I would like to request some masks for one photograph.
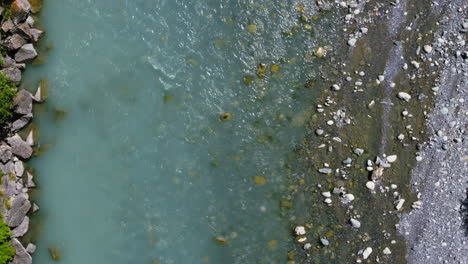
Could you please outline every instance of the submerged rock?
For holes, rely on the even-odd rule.
[[[30,255],[19,241],[18,239],[14,238],[12,238],[10,242],[11,246],[15,249],[15,254],[13,262],[13,264],[32,264],[32,259],[31,255]]]
[[[17,134],[15,134],[15,135],[7,139],[8,144],[12,147],[11,148],[12,153],[24,159],[26,159],[30,158],[33,152],[33,151],[30,145],[26,142]]]
[[[15,60],[18,62],[22,62],[34,59],[35,58],[39,55],[38,54],[32,44],[24,44],[15,55]]]

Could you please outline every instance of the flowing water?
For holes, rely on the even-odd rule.
[[[47,33],[40,46],[42,64],[28,67],[24,86],[33,89],[42,77],[48,82],[47,104],[36,107],[36,123],[39,129],[40,155],[28,164],[36,170],[39,189],[34,196],[41,209],[33,220],[36,226],[33,239],[38,245],[34,263],[52,263],[48,248],[56,248],[61,256],[61,263],[278,263],[283,262],[290,245],[290,220],[281,213],[279,203],[289,187],[284,163],[304,137],[304,123],[308,120],[317,90],[304,88],[304,83],[313,76],[316,65],[308,64],[306,54],[314,40],[309,37],[289,39],[286,34],[298,20],[297,7],[292,1],[168,0],[102,0],[98,1],[66,0],[46,0],[38,20]],[[259,79],[256,75],[258,63],[266,63],[265,77]],[[230,120],[220,120],[222,113],[230,113]]]

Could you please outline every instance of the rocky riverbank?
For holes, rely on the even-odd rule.
[[[287,205],[294,208],[288,213],[292,222],[293,236],[298,247],[288,255],[291,263],[352,263],[365,263],[370,261],[390,263],[423,263],[432,249],[437,249],[430,254],[431,263],[442,263],[450,258],[458,263],[467,262],[462,252],[467,240],[463,235],[460,203],[466,196],[466,181],[462,178],[466,173],[466,149],[465,145],[466,107],[464,101],[466,97],[466,6],[460,1],[399,1],[391,2],[379,1],[341,1],[327,7],[324,1],[317,1],[317,6],[310,6],[311,14],[324,9],[329,11],[318,13],[325,18],[331,13],[341,16],[333,25],[341,30],[342,40],[333,44],[325,59],[333,63],[319,72],[324,82],[322,87],[323,95],[318,102],[309,124],[310,132],[296,160],[301,159],[310,169],[306,172],[293,170]],[[450,257],[442,251],[449,243],[434,238],[448,230],[447,237],[454,236]],[[432,188],[419,188],[446,181],[447,188],[439,189],[445,198],[433,196]],[[441,204],[445,202],[457,210],[451,211]],[[437,117],[439,112],[445,117],[443,122]],[[323,58],[322,52],[315,52],[316,57]],[[411,185],[411,173],[416,165],[413,180]],[[398,222],[403,214],[404,222]],[[318,51],[324,48],[312,47]],[[454,174],[448,172],[449,166]],[[452,191],[457,195],[448,195]]]
[[[33,156],[34,152],[35,139],[34,130],[30,128],[26,129],[27,125],[33,120],[33,102],[43,102],[43,90],[40,85],[34,96],[27,90],[20,88],[14,100],[14,117],[12,121],[4,125],[0,145],[1,197],[0,210],[4,220],[12,230],[12,234],[10,243],[16,251],[12,264],[32,264],[32,256],[36,247],[33,243],[22,244],[21,239],[28,232],[30,221],[28,215],[37,211],[39,207],[29,199],[29,191],[35,187],[33,171],[26,166],[25,162]],[[3,1],[0,10],[2,15],[1,36],[2,63],[0,72],[13,81],[19,88],[22,77],[22,73],[26,68],[26,63],[34,59],[38,56],[34,46],[39,40],[43,32],[35,27],[34,12],[38,12],[37,7],[32,6],[27,0],[16,0],[12,1]]]
[[[444,66],[433,89],[437,94],[437,100],[433,111],[428,117],[427,123],[430,136],[423,151],[419,155],[420,161],[413,170],[411,182],[413,190],[420,197],[421,205],[418,210],[414,210],[402,215],[399,228],[408,240],[408,249],[407,264],[428,263],[468,263],[468,256],[467,252],[468,240],[466,223],[468,216],[463,213],[463,201],[466,201],[468,186],[468,143],[467,139],[468,109],[467,105],[468,93],[468,70],[466,44],[466,35],[468,30],[466,1],[452,1],[443,7],[433,6],[433,13],[441,13],[440,30],[435,34],[433,46],[434,52],[440,55],[436,62]]]

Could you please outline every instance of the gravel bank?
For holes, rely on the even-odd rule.
[[[422,207],[401,216],[400,230],[406,237],[408,241],[407,264],[424,263],[468,263],[468,238],[465,225],[466,217],[462,212],[462,202],[467,198],[468,176],[468,146],[466,128],[468,121],[467,95],[468,68],[465,59],[460,54],[466,50],[466,33],[463,28],[463,19],[466,19],[466,3],[463,7],[463,1],[454,1],[446,8],[445,19],[446,23],[441,25],[441,30],[436,39],[442,38],[448,40],[448,44],[443,44],[447,49],[446,66],[442,72],[439,80],[437,102],[432,114],[428,116],[428,129],[432,135],[427,145],[420,154],[422,158],[413,171],[412,180],[413,189],[421,195]]]

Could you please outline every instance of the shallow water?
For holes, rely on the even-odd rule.
[[[39,18],[40,25],[48,31],[40,46],[45,64],[28,67],[24,87],[36,87],[40,77],[48,81],[48,102],[36,109],[36,120],[40,134],[41,155],[28,164],[36,170],[39,189],[34,196],[41,207],[40,213],[34,218],[36,232],[33,239],[38,245],[34,263],[51,263],[47,247],[57,247],[63,263],[282,263],[290,246],[290,222],[280,212],[279,204],[288,187],[285,161],[304,137],[304,124],[309,118],[310,106],[319,91],[304,88],[303,84],[315,74],[303,56],[312,40],[286,39],[283,32],[288,31],[297,19],[296,6],[286,1],[251,1],[206,0],[202,1],[46,0]],[[266,76],[263,80],[255,77],[258,63],[267,64]],[[227,112],[233,116],[230,120],[220,121],[220,115]],[[227,239],[227,244],[215,242],[215,236]],[[253,34],[247,30],[247,25],[257,25]],[[278,72],[269,71],[274,63],[280,66]],[[251,85],[244,84],[244,76],[251,76]],[[267,180],[265,185],[254,184],[255,175],[258,181]]]

